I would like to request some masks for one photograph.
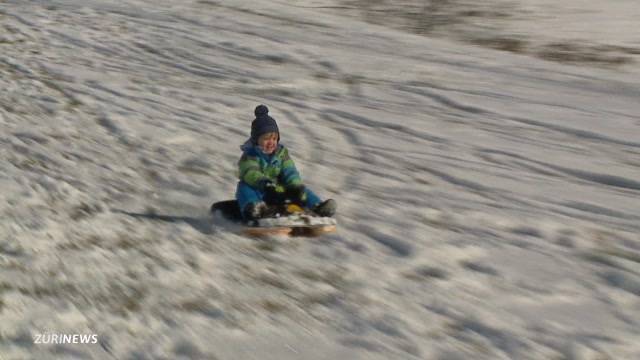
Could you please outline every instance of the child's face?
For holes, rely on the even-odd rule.
[[[275,131],[261,135],[258,139],[258,145],[262,152],[268,155],[272,154],[276,150],[278,142],[278,135]]]

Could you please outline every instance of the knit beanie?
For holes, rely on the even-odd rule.
[[[279,130],[276,122],[273,118],[268,115],[269,109],[264,105],[260,105],[255,108],[254,113],[256,117],[252,122],[251,127],[251,139],[254,144],[257,144],[260,136],[267,133],[274,132],[278,133],[278,142],[280,139]]]

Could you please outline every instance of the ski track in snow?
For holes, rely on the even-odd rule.
[[[640,298],[640,81],[633,71],[562,65],[522,56],[413,35],[282,2],[166,1],[58,1],[0,2],[0,112],[3,202],[0,238],[0,358],[146,359],[157,358],[227,359],[439,359],[640,358]],[[235,234],[229,224],[207,214],[211,202],[234,196],[239,148],[248,135],[254,106],[267,103],[306,183],[322,196],[338,199],[339,232],[320,238],[254,240]],[[36,334],[98,334],[98,344],[33,344]]]

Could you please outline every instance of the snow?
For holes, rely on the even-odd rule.
[[[145,359],[541,359],[640,359],[640,73],[638,67],[637,7],[634,2],[512,1],[514,14],[493,31],[524,35],[531,47],[575,39],[583,49],[622,53],[627,61],[589,61],[541,58],[534,50],[508,52],[459,40],[478,24],[464,23],[423,36],[406,31],[389,12],[389,27],[352,10],[357,1],[280,1],[53,0],[0,2],[0,187],[0,358]],[[247,139],[255,105],[268,105],[307,185],[321,196],[338,200],[338,232],[318,238],[247,239],[207,212],[211,203],[234,196],[239,146]],[[97,334],[98,344],[35,344],[38,334]],[[587,21],[604,26],[585,27]]]

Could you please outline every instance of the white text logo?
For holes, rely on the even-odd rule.
[[[96,334],[36,334],[34,338],[34,343],[37,344],[95,344],[98,342],[98,338]]]

